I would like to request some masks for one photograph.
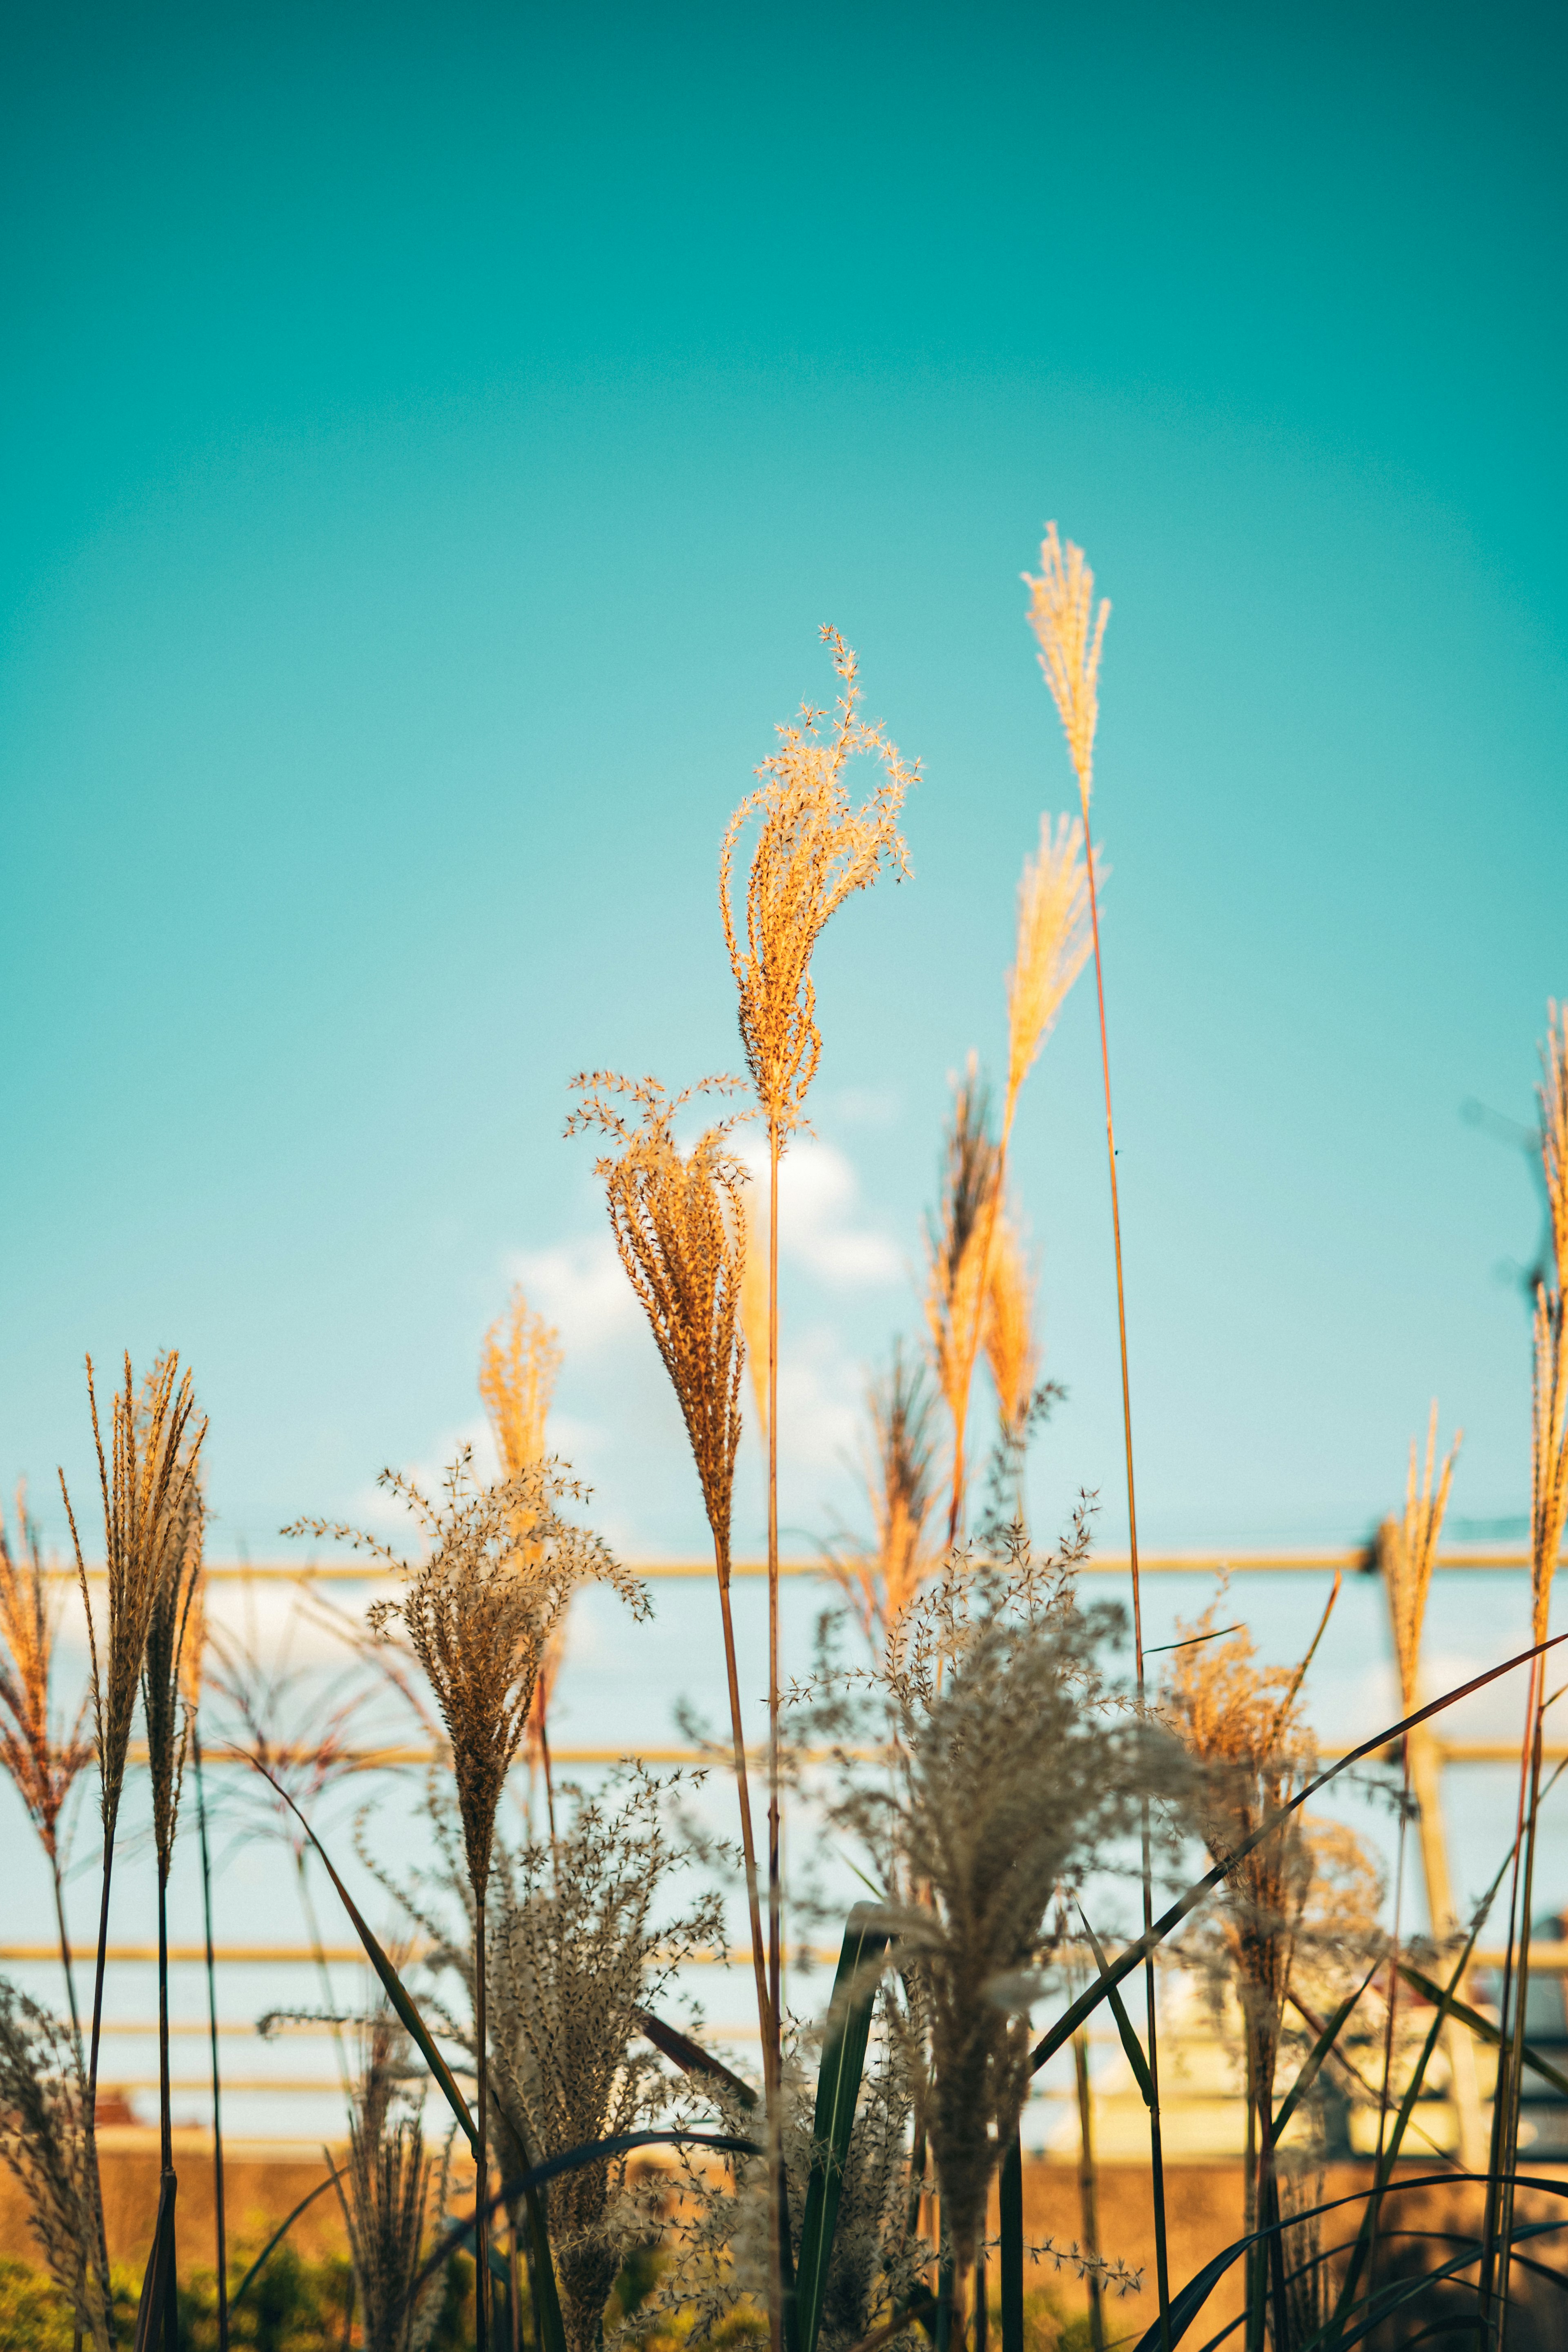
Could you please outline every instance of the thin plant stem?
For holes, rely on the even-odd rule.
[[[226,2225],[221,2108],[221,2084],[209,1843],[205,1802],[205,1790],[199,1728],[192,1720],[192,1748],[203,1885],[204,1927],[213,2105],[214,2182],[218,2352],[229,2352],[229,2323],[226,2260]]]
[[[1399,1988],[1398,1958],[1400,1948],[1405,1850],[1410,1796],[1408,1740],[1401,1742],[1403,1768],[1402,1806],[1396,1852],[1393,1951],[1390,1957],[1373,2189],[1368,2210],[1369,2277],[1375,2283],[1384,2168],[1384,2153],[1391,2100],[1392,2066]]]
[[[1521,1750],[1520,1785],[1500,2013],[1505,2031],[1500,2039],[1495,2080],[1481,2261],[1478,2286],[1480,2313],[1489,2335],[1495,2336],[1496,2321],[1492,2307],[1503,2159],[1507,2142],[1506,2121],[1512,2070],[1512,2038],[1506,2029],[1510,2019],[1520,1890],[1529,1791],[1530,1734],[1540,1659],[1531,1660],[1526,1739]]]
[[[107,1953],[107,1940],[113,1853],[113,1827],[106,1828],[100,1909],[95,1965],[93,2005],[90,2030],[85,2124],[92,2189],[98,2221],[101,2276],[106,2284],[110,2276],[96,2128],[97,2089]]]
[[[52,1852],[50,1856],[57,1921],[62,1965],[66,1982],[74,2038],[79,2058],[81,2048],[81,2033],[70,1947],[63,1900],[63,1885],[58,1853]]]
[[[1142,1634],[1132,1423],[1116,1153],[1094,848],[1090,834],[1088,795],[1081,769],[1078,773],[1084,831],[1105,1107],[1109,1176],[1112,1220],[1129,1522],[1130,1560],[1138,1706],[1142,1712],[1145,1703],[1144,1646]],[[1145,1959],[1147,2056],[1151,2083],[1150,2126],[1157,2286],[1163,2352],[1170,2352],[1170,2292],[1158,2070],[1156,1985],[1152,1949]],[[1141,1805],[1142,1892],[1145,1935],[1152,1926],[1152,1877],[1149,1801],[1145,1795]]]
[[[1106,2352],[1101,2277],[1099,2268],[1098,2185],[1093,2131],[1092,2097],[1086,2036],[1081,2032],[1074,2035],[1072,2042],[1079,2129],[1079,2177],[1080,2220],[1084,2248],[1096,2266],[1089,2269],[1087,2279],[1090,2337],[1093,2352]]]
[[[772,2089],[773,2041],[764,1945],[762,1927],[759,1888],[731,1599],[729,1563],[716,1539],[715,1548],[731,1730],[733,1766],[737,1785],[755,1985],[766,2082]]]
[[[767,1544],[769,1624],[769,1843],[768,1889],[769,1911],[769,1999],[773,2024],[773,2064],[776,2074],[779,2060],[777,2042],[782,2000],[782,1892],[780,1877],[780,1767],[779,1563],[777,1476],[778,1265],[778,1195],[780,1139],[776,1124],[770,1126],[770,1207],[768,1340],[768,1463]]]
[[[1531,1742],[1531,1806],[1526,1828],[1520,1922],[1520,1962],[1515,1990],[1508,2102],[1505,2115],[1500,2213],[1501,2272],[1498,2329],[1499,2344],[1506,2346],[1509,2322],[1513,2218],[1528,1990],[1540,1781],[1542,1758],[1542,1674],[1537,1674]]]
[[[486,1916],[484,1889],[475,1888],[475,1992],[477,2108],[475,2248],[475,2352],[489,2352],[490,2307],[489,2262],[488,2122],[488,2025],[486,1994]]]

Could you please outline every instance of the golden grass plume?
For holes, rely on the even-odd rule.
[[[1018,1094],[1092,948],[1082,819],[1060,816],[1053,835],[1049,816],[1042,815],[1038,854],[1026,857],[1019,886],[1016,954],[1007,982],[1009,1055],[1003,1131],[1009,1131]],[[1097,875],[1102,883],[1108,869],[1097,856]]]
[[[620,1259],[647,1319],[683,1415],[722,1575],[729,1573],[734,1465],[742,1425],[740,1395],[746,1349],[741,1318],[746,1244],[743,1196],[747,1172],[730,1145],[728,1122],[711,1125],[683,1156],[674,1135],[674,1121],[693,1094],[730,1085],[720,1079],[670,1097],[652,1077],[634,1081],[609,1072],[594,1072],[573,1081],[581,1100],[567,1130],[597,1129],[616,1147],[596,1160]]]
[[[149,1621],[142,1678],[155,1843],[161,1878],[167,1883],[193,1707],[189,1681],[184,1669],[184,1645],[190,1631],[190,1613],[201,1581],[205,1510],[195,1455],[205,1428],[193,1430],[188,1423],[184,1442],[178,1535],[169,1549],[166,1570],[154,1599]],[[163,1369],[161,1357],[143,1383],[141,1399],[142,1433],[145,1444]]]
[[[25,1488],[18,1487],[16,1504],[16,1544],[14,1551],[4,1517],[0,1515],[0,1758],[52,1863],[58,1856],[60,1815],[74,1782],[93,1755],[93,1742],[84,1735],[88,1705],[86,1696],[69,1727],[56,1720],[50,1701],[58,1609],[51,1598],[37,1525],[27,1515]]]
[[[1035,1398],[1041,1359],[1036,1327],[1037,1275],[1031,1262],[1016,1216],[1004,1205],[998,1209],[993,1243],[983,1333],[984,1347],[995,1391],[1005,1442],[1016,1447],[1022,1442]]]
[[[507,1311],[487,1331],[481,1353],[479,1388],[505,1473],[513,1475],[544,1456],[546,1422],[562,1361],[559,1334],[528,1302],[521,1284],[513,1287]]]
[[[1378,1560],[1386,1580],[1404,1715],[1413,1712],[1416,1706],[1421,1643],[1427,1596],[1462,1432],[1458,1432],[1441,1465],[1436,1464],[1437,1402],[1434,1399],[1430,1410],[1424,1470],[1418,1475],[1417,1441],[1411,1440],[1404,1518],[1384,1520],[1378,1536]]]
[[[76,2327],[95,2352],[110,2352],[113,2337],[108,2280],[101,2254],[101,2214],[89,2125],[89,2100],[79,2041],[8,1982],[0,1979],[0,2154],[24,2188],[29,2204],[31,2230],[45,2268],[71,2309]]]
[[[859,719],[856,658],[835,629],[823,629],[842,688],[831,726],[824,735],[817,727],[826,713],[806,706],[796,722],[779,727],[779,749],[756,771],[765,782],[736,809],[722,840],[720,877],[721,912],[738,992],[741,1034],[759,1107],[776,1142],[798,1128],[822,1052],[809,963],[820,932],[846,898],[874,882],[885,861],[907,875],[908,853],[897,825],[904,797],[918,777],[918,765],[906,765],[882,727]],[[752,819],[761,819],[747,878],[743,947],[736,929],[731,885],[735,851]],[[870,755],[881,763],[882,780],[859,809],[852,809],[842,778],[851,758]]]
[[[1064,550],[1056,523],[1051,523],[1041,544],[1040,576],[1022,575],[1032,594],[1028,618],[1038,641],[1040,665],[1057,707],[1079,787],[1086,822],[1092,787],[1094,745],[1099,716],[1098,684],[1103,638],[1110,607],[1107,599],[1094,605],[1094,576],[1080,548],[1069,541]]]
[[[921,1358],[896,1340],[888,1370],[867,1382],[866,1405],[871,1437],[861,1464],[874,1531],[872,1544],[836,1545],[827,1555],[828,1567],[847,1597],[869,1645],[884,1653],[896,1643],[902,1619],[923,1579],[936,1564],[928,1536],[940,1475],[939,1450],[932,1424],[932,1398]]]
[[[127,1353],[123,1384],[113,1399],[110,1453],[106,1458],[89,1357],[88,1381],[104,1521],[107,1632],[100,1654],[80,1540],[62,1470],[60,1475],[88,1626],[95,1739],[105,1835],[113,1839],[137,1696],[153,1615],[166,1583],[178,1574],[187,1553],[189,1512],[206,1423],[195,1422],[191,1374],[179,1375],[178,1356],[172,1351],[163,1357],[139,1396]]]

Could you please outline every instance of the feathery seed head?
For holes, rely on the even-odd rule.
[[[669,1786],[635,1768],[597,1793],[567,1787],[564,1823],[553,1846],[533,1845],[500,1861],[489,1908],[490,2082],[497,2162],[506,2177],[551,2156],[647,2126],[668,2109],[671,2084],[658,2056],[640,2040],[645,2010],[663,2007],[662,1994],[683,1961],[724,1941],[721,1897],[704,1894],[677,1915],[668,1908],[671,1885],[685,1859],[665,1826]],[[551,2189],[550,2219],[570,2352],[594,2352],[613,2283],[629,2248],[626,2231],[644,2238],[647,2219],[624,2199],[625,2162],[605,2158],[563,2178]]]
[[[88,1384],[103,1510],[107,1596],[107,1636],[100,1657],[80,1542],[62,1471],[60,1482],[71,1530],[88,1628],[100,1804],[106,1838],[113,1839],[136,1699],[155,1610],[168,1582],[181,1574],[187,1554],[193,1493],[206,1423],[194,1424],[195,1406],[190,1373],[179,1377],[177,1354],[161,1358],[139,1398],[127,1353],[123,1385],[113,1400],[110,1455],[105,1456],[89,1357]]]
[[[1098,1652],[1121,1624],[1120,1612],[1078,1609],[1068,1571],[1087,1551],[1087,1524],[1081,1520],[1061,1561],[1037,1562],[1021,1548],[1003,1569],[976,1567],[958,1553],[909,1609],[898,1649],[860,1682],[870,1690],[896,1764],[892,1784],[848,1780],[835,1815],[867,1841],[885,1885],[904,1894],[888,1914],[896,1968],[914,1973],[921,1986],[921,2110],[942,2186],[943,2219],[962,2267],[973,2261],[989,2182],[1027,2091],[1029,2036],[1015,1988],[1039,1965],[1051,1941],[1046,1916],[1058,1888],[1077,1884],[1133,1817],[1135,1793],[1153,1784],[1150,1727],[1113,1702],[1099,1676]]]
[[[728,1575],[734,1465],[742,1424],[739,1401],[745,1349],[741,1313],[746,1249],[743,1166],[730,1146],[728,1121],[708,1128],[683,1158],[673,1133],[674,1119],[694,1093],[729,1088],[734,1081],[716,1079],[670,1098],[653,1078],[636,1081],[597,1071],[573,1081],[582,1099],[566,1129],[597,1129],[617,1147],[597,1161],[619,1256],[644,1311],[681,1408],[722,1573]]]
[[[927,1542],[927,1528],[937,1499],[938,1448],[932,1423],[932,1399],[923,1364],[897,1339],[888,1370],[868,1381],[865,1399],[871,1442],[863,1453],[862,1470],[874,1528],[873,1545],[839,1548],[828,1555],[828,1567],[847,1594],[872,1651],[885,1650],[897,1642],[900,1623],[921,1580],[934,1565]]]
[[[51,1713],[51,1675],[58,1614],[49,1594],[37,1524],[27,1515],[25,1488],[19,1486],[16,1498],[16,1548],[15,1552],[2,1515],[0,1525],[0,1757],[51,1861],[58,1855],[59,1818],[72,1785],[93,1754],[93,1743],[84,1736],[86,1698],[68,1729],[56,1723]]]
[[[506,1774],[520,1745],[549,1636],[579,1584],[595,1580],[610,1582],[638,1615],[647,1613],[646,1589],[618,1563],[598,1537],[560,1517],[557,1504],[586,1494],[554,1461],[537,1462],[486,1488],[474,1484],[467,1448],[446,1474],[442,1499],[432,1505],[411,1481],[384,1470],[377,1482],[408,1507],[427,1543],[425,1559],[411,1564],[379,1539],[338,1523],[303,1522],[288,1530],[347,1541],[385,1560],[404,1580],[401,1597],[374,1602],[367,1615],[377,1633],[398,1617],[431,1687],[449,1740],[467,1863],[477,1900],[482,1905],[490,1870],[495,1819]]]
[[[479,1388],[504,1470],[513,1476],[545,1454],[545,1425],[562,1361],[559,1333],[529,1306],[521,1286],[514,1286],[506,1316],[497,1320],[487,1332],[481,1356]]]
[[[1440,1465],[1436,1463],[1437,1405],[1434,1399],[1430,1411],[1424,1473],[1418,1480],[1416,1441],[1411,1443],[1404,1520],[1388,1519],[1380,1527],[1377,1543],[1378,1559],[1387,1584],[1404,1715],[1413,1712],[1417,1703],[1420,1648],[1428,1591],[1462,1432],[1458,1432]]]
[[[779,727],[780,747],[756,772],[766,781],[737,808],[722,840],[720,879],[721,913],[737,987],[741,1034],[760,1110],[779,1144],[802,1125],[805,1100],[821,1057],[810,964],[816,940],[847,898],[872,885],[886,860],[907,876],[908,852],[897,827],[904,794],[918,779],[918,765],[906,765],[883,729],[858,718],[857,660],[835,630],[823,629],[842,688],[832,725],[824,736],[816,724],[826,714],[806,706],[796,723]],[[737,935],[731,879],[737,844],[752,818],[761,819],[747,878],[744,947]],[[883,780],[858,810],[852,809],[842,780],[849,760],[863,753],[879,760]]]
[[[1034,1328],[1037,1278],[1026,1249],[1015,1217],[1002,1205],[995,1219],[983,1338],[985,1353],[996,1393],[1004,1440],[1017,1444],[1021,1441],[1035,1398],[1040,1364],[1040,1349]]]
[[[151,1611],[142,1675],[156,1852],[161,1878],[167,1883],[193,1705],[184,1658],[191,1610],[202,1575],[205,1507],[195,1459],[204,1428],[184,1441],[187,1475],[182,1482],[179,1538],[170,1546],[164,1572]],[[143,1384],[140,1404],[142,1443],[146,1441],[163,1370],[162,1357]]]
[[[991,1132],[989,1092],[972,1053],[963,1078],[955,1084],[953,1113],[945,1141],[945,1162],[940,1208],[936,1221],[927,1223],[928,1284],[925,1304],[933,1365],[940,1386],[960,1437],[966,1419],[970,1378],[980,1339],[985,1307],[985,1272],[992,1225],[991,1210],[1001,1169],[1001,1151]]]
[[[1049,817],[1042,814],[1038,854],[1026,858],[1019,886],[1016,954],[1007,982],[1009,1054],[1004,1126],[1008,1130],[1020,1089],[1091,950],[1091,935],[1082,820],[1061,816],[1053,837]],[[1102,885],[1108,870],[1097,856],[1097,877]]]
[[[101,2217],[89,2128],[88,2089],[79,2040],[8,1982],[0,1979],[0,2154],[26,2191],[32,2231],[46,2270],[71,2308],[76,2326],[95,2352],[110,2352],[113,2340],[109,2289],[99,2258]]]
[[[1086,819],[1092,789],[1093,749],[1098,719],[1098,679],[1103,635],[1110,607],[1105,599],[1094,607],[1094,577],[1080,549],[1069,541],[1064,550],[1053,521],[1041,545],[1041,576],[1022,575],[1032,597],[1028,618],[1040,646],[1039,661],[1058,711],[1079,787]]]
[[[766,1450],[768,1428],[769,1234],[765,1206],[754,1183],[747,1185],[742,1195],[744,1216],[744,1254],[742,1262],[740,1314],[761,1443]]]
[[[439,2273],[416,2294],[434,2184],[436,2219],[443,2209],[450,2150],[438,2165],[426,2148],[418,2113],[399,2109],[397,2093],[407,2052],[407,2036],[384,2003],[363,2022],[363,2071],[351,2106],[349,2162],[336,2180],[354,2277],[363,2352],[423,2352],[439,2315],[445,2282]],[[404,1955],[393,1952],[395,1967]]]
[[[1568,1290],[1568,1009],[1552,1002],[1549,1005],[1548,1040],[1542,1052],[1542,1081],[1537,1091],[1541,1115],[1541,1143],[1542,1169],[1552,1233],[1556,1290],[1560,1295]]]

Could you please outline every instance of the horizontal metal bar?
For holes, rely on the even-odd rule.
[[[1178,1553],[1140,1556],[1140,1574],[1212,1574],[1226,1570],[1233,1574],[1356,1572],[1371,1567],[1366,1549],[1319,1551]],[[352,1559],[340,1562],[268,1563],[209,1563],[205,1573],[214,1582],[376,1582],[392,1580],[396,1572],[384,1562]],[[1434,1565],[1438,1571],[1483,1570],[1527,1572],[1532,1565],[1529,1552],[1457,1549],[1441,1554]],[[708,1579],[714,1573],[712,1561],[626,1562],[633,1573],[648,1580]],[[781,1577],[831,1580],[832,1573],[821,1560],[781,1560]],[[1092,1557],[1081,1564],[1089,1573],[1130,1575],[1129,1555],[1106,1554]],[[765,1559],[733,1563],[731,1575],[737,1579],[762,1579],[768,1573]],[[75,1582],[76,1569],[54,1568],[48,1573]],[[87,1568],[89,1580],[101,1580],[105,1570],[100,1566]]]

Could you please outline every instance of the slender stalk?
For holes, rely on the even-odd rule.
[[[998,2192],[1000,2294],[1002,2352],[1024,2352],[1023,2220],[1021,2133],[1016,2126],[1000,2163]]]
[[[768,1465],[767,1542],[769,1622],[769,1856],[768,1877],[769,1923],[769,1998],[773,2021],[774,2074],[779,2070],[778,2041],[782,2006],[782,1890],[780,1875],[780,1767],[779,1565],[777,1474],[778,1273],[778,1189],[781,1140],[776,1122],[770,1122],[770,1214],[768,1331]]]
[[[1141,1711],[1145,1705],[1145,1673],[1142,1615],[1132,1425],[1126,1321],[1125,1289],[1110,1064],[1094,848],[1090,834],[1088,795],[1081,769],[1078,772],[1084,832],[1106,1118],[1107,1147],[1113,1235],[1129,1521],[1130,1560],[1138,1704]],[[1170,2290],[1159,2089],[1155,1969],[1152,1948],[1145,1960],[1147,2054],[1152,2090],[1150,2122],[1156,2268],[1163,2352],[1170,2352]],[[1144,1931],[1147,1936],[1152,1926],[1152,1884],[1150,1810],[1146,1796],[1141,1806],[1142,1885]]]
[[[199,1727],[192,1719],[192,1748],[203,1884],[204,1926],[213,2106],[214,2180],[218,2352],[229,2352],[229,2324],[226,2263],[226,2225],[221,2108],[221,2087],[210,1860]]]
[[[110,2275],[96,2131],[97,2089],[107,1950],[107,1937],[113,1853],[113,1827],[106,1829],[101,1898],[95,1967],[93,2006],[90,2031],[85,2123],[93,2193],[98,2219],[101,2275],[107,2286]]]
[[[552,1770],[547,1725],[547,1701],[544,1678],[542,1673],[537,1702],[537,1727],[546,1800],[548,1824],[552,1855],[557,1848],[557,1834],[553,1791]]]
[[[772,2086],[773,2039],[751,1804],[731,1599],[730,1561],[715,1538],[715,1552],[731,1728],[733,1764],[737,1785],[755,1986],[766,2083]]]
[[[1521,1752],[1520,1785],[1500,2013],[1505,2031],[1500,2041],[1494,2086],[1488,2179],[1478,2291],[1481,2316],[1489,2335],[1495,2337],[1496,2317],[1491,2306],[1500,2222],[1500,2203],[1507,2136],[1506,2121],[1512,2073],[1512,2037],[1506,2030],[1510,2020],[1521,1876],[1528,1805],[1530,1746],[1528,1732]],[[1541,1660],[1531,1660],[1527,1727],[1533,1718],[1537,1675]]]
[[[1092,2098],[1086,2037],[1082,2032],[1074,2035],[1072,2043],[1079,2126],[1079,2179],[1081,2228],[1085,2251],[1098,2265],[1100,2252],[1098,2223],[1098,2186],[1093,2132]],[[1093,2352],[1106,2352],[1101,2276],[1097,2266],[1089,2271],[1088,2278],[1089,2329]]]
[[[488,2121],[488,2023],[486,1996],[486,1917],[484,1888],[475,1888],[475,1993],[477,2102],[475,2276],[475,2352],[489,2352],[490,2309],[489,2261]]]
[[[74,2039],[80,2055],[81,2033],[69,1939],[64,1909],[62,1876],[57,1852],[50,1854],[58,1930],[62,1965],[67,1987]]]
[[[321,1991],[324,2012],[328,2018],[345,2098],[352,2098],[353,2086],[342,2027],[336,2012],[336,1998],[320,1926],[308,1882],[309,1848],[301,1842],[294,1850],[300,1903]]]
[[[1500,2213],[1501,2272],[1498,2332],[1499,2345],[1506,2345],[1509,2322],[1513,2220],[1529,1979],[1535,1854],[1542,1749],[1542,1675],[1538,1675],[1531,1747],[1531,1804],[1526,1831],[1520,1923],[1520,1962],[1516,1990],[1507,2107],[1505,2112]]]
[[[1392,2065],[1399,1987],[1398,1957],[1400,1949],[1405,1846],[1410,1799],[1410,1765],[1407,1741],[1402,1741],[1403,1798],[1396,1851],[1395,1895],[1393,1928],[1393,1951],[1390,1957],[1373,2189],[1368,2209],[1368,2257],[1371,2279],[1375,2282],[1379,2228],[1384,2172],[1384,2155],[1391,2101]]]

